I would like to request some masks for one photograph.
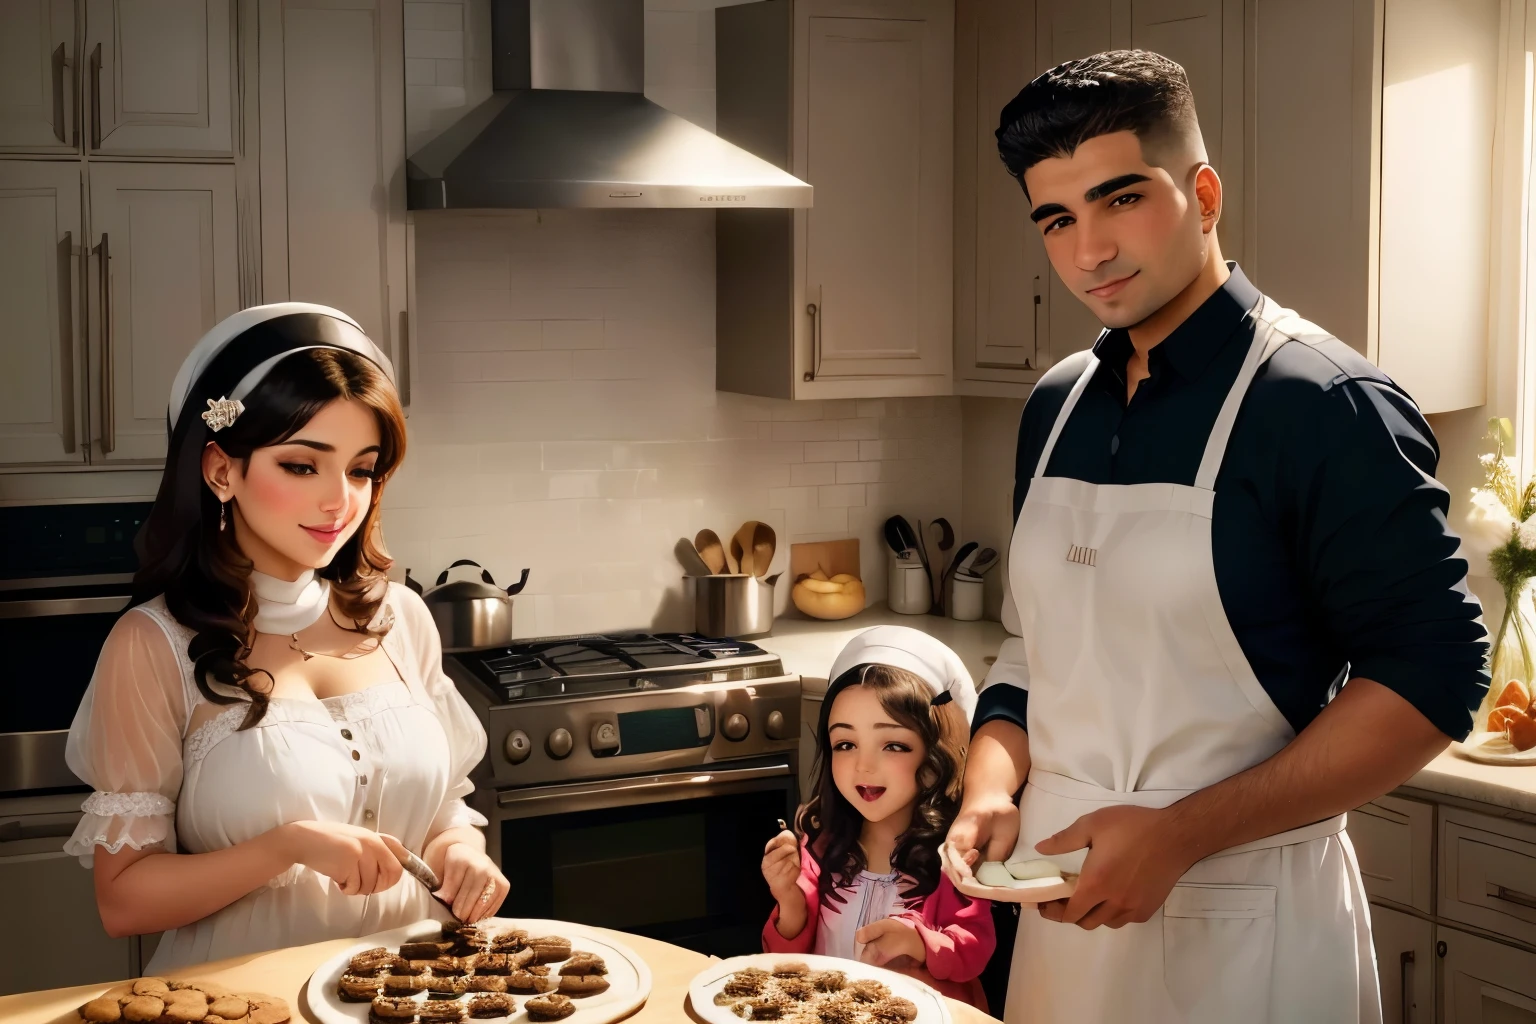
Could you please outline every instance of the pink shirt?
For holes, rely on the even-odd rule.
[[[965,897],[941,874],[936,890],[910,908],[888,915],[909,923],[918,933],[926,950],[924,964],[891,962],[882,966],[919,978],[943,994],[986,1010],[987,1004],[978,979],[997,946],[989,901]],[[802,842],[799,887],[806,899],[807,924],[795,938],[785,939],[777,929],[779,914],[776,906],[763,930],[764,952],[837,955],[838,938],[823,933],[818,890],[819,865]],[[837,907],[843,919],[859,916],[857,899]]]

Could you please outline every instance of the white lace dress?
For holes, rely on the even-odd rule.
[[[391,834],[419,855],[429,839],[449,827],[487,823],[462,800],[474,787],[467,776],[486,751],[485,730],[441,668],[441,645],[429,613],[415,593],[393,584],[387,597],[396,619],[382,646],[400,676],[345,696],[326,699],[274,699],[259,726],[241,731],[245,702],[214,712],[198,692],[186,652],[192,633],[173,618],[159,598],[131,610],[114,626],[71,728],[66,757],[72,770],[97,790],[83,804],[84,818],[64,848],[89,868],[97,845],[115,852],[126,846],[198,853],[227,848],[292,820],[341,821]],[[408,873],[390,890],[368,896],[346,896],[326,877],[298,865],[207,918],[164,934],[146,973],[269,949],[370,933],[449,913]]]

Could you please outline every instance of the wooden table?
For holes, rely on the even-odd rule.
[[[309,977],[316,967],[358,940],[342,939],[239,957],[168,972],[169,977],[213,979],[242,991],[264,992],[285,998],[294,1012],[294,1021],[314,1020],[303,994]],[[693,977],[716,958],[648,938],[612,931],[613,939],[631,948],[647,962],[653,975],[653,989],[645,1005],[626,1020],[626,1024],[670,1024],[685,1019],[700,1021],[689,1009],[685,1011],[687,989]],[[112,986],[105,983],[0,997],[0,1020],[8,1024],[78,1024],[77,1007]],[[947,1000],[955,1024],[997,1024],[995,1019],[964,1003]]]

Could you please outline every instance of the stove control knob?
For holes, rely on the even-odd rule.
[[[615,724],[611,722],[600,722],[593,725],[590,734],[590,747],[594,754],[617,751],[620,745],[618,730]]]
[[[783,712],[776,710],[768,714],[765,725],[765,730],[768,737],[774,740],[782,740],[788,738],[788,731]]]
[[[740,741],[748,735],[750,727],[748,720],[745,716],[739,713],[735,713],[727,717],[722,727],[722,731],[727,738],[734,741]]]
[[[531,741],[528,735],[522,730],[514,730],[507,735],[504,744],[504,752],[508,761],[513,764],[519,764],[526,760],[531,754]]]
[[[547,737],[545,746],[547,751],[552,758],[563,759],[571,753],[573,746],[572,737],[568,730],[559,727]]]

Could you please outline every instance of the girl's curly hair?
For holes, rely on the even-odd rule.
[[[823,701],[818,727],[812,799],[801,809],[796,822],[820,868],[819,899],[847,902],[836,890],[849,887],[867,864],[859,840],[864,818],[837,789],[830,769],[831,747],[828,724],[836,696],[852,685],[871,687],[885,712],[898,723],[917,732],[925,753],[917,775],[918,793],[909,828],[898,839],[890,862],[912,884],[901,892],[906,901],[921,899],[935,891],[941,873],[938,849],[959,809],[968,730],[962,712],[951,702],[934,705],[931,686],[911,672],[890,665],[857,665],[831,683]]]

